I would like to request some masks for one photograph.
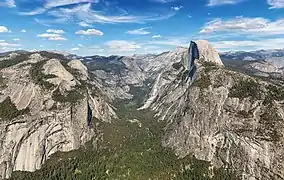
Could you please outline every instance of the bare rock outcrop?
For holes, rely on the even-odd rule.
[[[64,67],[60,62],[59,60],[55,59],[51,59],[46,62],[43,67],[44,71],[42,72],[47,75],[52,75],[56,76],[56,77],[48,79],[48,82],[53,83],[51,84],[58,85],[63,84],[63,88],[67,90],[68,91],[77,84],[76,83],[74,76],[64,68]]]
[[[86,79],[85,84],[92,84],[92,86],[81,86],[79,90],[77,86],[81,77],[80,74],[71,74],[62,64],[64,60],[56,59],[48,59],[48,57],[43,57],[39,54],[35,53],[19,63],[0,70],[1,77],[5,83],[1,86],[0,103],[0,179],[5,178],[9,178],[13,171],[34,171],[40,168],[45,161],[54,153],[58,151],[70,151],[78,148],[98,134],[94,128],[88,126],[88,105],[92,108],[93,112],[94,122],[90,122],[95,126],[96,120],[109,122],[117,118],[116,114],[112,106],[108,104],[107,99],[103,97],[104,92],[97,88],[97,84]],[[74,61],[69,65],[73,68],[78,70],[88,76],[88,70],[80,62]]]
[[[223,62],[221,60],[219,55],[217,51],[208,41],[204,40],[198,40],[194,42],[197,44],[200,56],[200,60],[201,59],[207,62],[211,62],[218,65],[223,66],[224,66]]]
[[[88,71],[86,66],[79,60],[70,60],[72,61],[68,62],[68,66],[69,66],[74,69],[78,71],[80,75],[80,79],[83,80],[87,80],[88,78]]]

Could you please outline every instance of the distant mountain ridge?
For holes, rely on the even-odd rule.
[[[279,68],[283,68],[284,66],[284,49],[272,49],[270,50],[266,50],[248,51],[232,51],[221,53],[220,56],[223,61],[230,60],[252,60],[265,61],[270,63]]]

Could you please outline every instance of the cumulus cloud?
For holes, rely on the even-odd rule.
[[[20,41],[20,39],[18,38],[14,38],[13,41]]]
[[[57,41],[66,41],[67,39],[63,37],[51,37],[49,38],[48,39],[48,40]]]
[[[23,33],[25,33],[28,32],[24,29],[20,31]]]
[[[227,5],[231,5],[239,3],[243,1],[244,0],[209,0],[208,5],[209,6],[216,6]]]
[[[216,19],[205,24],[204,28],[199,32],[202,33],[212,33],[225,32],[229,32],[245,34],[251,34],[257,36],[278,35],[279,35],[283,34],[284,30],[284,19],[280,19],[276,21],[271,21],[271,20],[259,17],[258,18],[254,18],[236,17],[237,18],[227,20],[217,19]]]
[[[149,29],[147,26],[146,28],[142,28],[128,31],[125,33],[136,35],[146,35],[152,33],[148,31],[145,29]]]
[[[37,37],[49,39],[48,40],[56,41],[60,41],[67,40],[66,38],[60,36],[60,34],[58,34],[52,33],[54,34],[50,33],[45,33],[37,35]]]
[[[64,30],[58,29],[49,29],[45,32],[52,33],[59,34],[63,34],[66,32]]]
[[[88,29],[86,30],[80,30],[76,32],[75,33],[75,34],[84,35],[93,35],[102,36],[103,34],[104,33],[99,30],[95,29]]]
[[[267,0],[267,3],[271,6],[270,9],[273,9],[284,8],[284,0]]]
[[[137,49],[141,48],[141,46],[135,43],[136,42],[121,40],[112,40],[114,41],[110,41],[105,44],[111,49],[118,52],[131,52],[136,50]]]
[[[36,36],[39,37],[46,38],[53,37],[58,37],[61,35],[57,34],[53,34],[43,33],[45,34],[40,34]]]
[[[162,38],[162,36],[160,35],[153,35],[152,37],[153,39],[158,38]]]
[[[77,24],[80,26],[83,27],[90,27],[91,25],[85,22],[81,22]]]
[[[4,26],[0,26],[0,33],[7,32],[9,32],[8,28]]]

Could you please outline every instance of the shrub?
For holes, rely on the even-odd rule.
[[[12,103],[10,98],[9,97],[7,98],[1,103],[0,104],[0,117],[2,121],[5,120],[3,121],[11,120],[21,115],[28,114],[30,112],[29,108],[24,109],[22,110],[18,110],[14,104]]]
[[[254,100],[262,98],[261,97],[261,92],[260,85],[255,81],[251,79],[244,80],[242,79],[231,88],[229,93],[229,97],[233,97],[237,98],[242,99],[249,97],[250,97]]]

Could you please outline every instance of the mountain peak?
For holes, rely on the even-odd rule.
[[[220,57],[216,49],[206,40],[195,40],[197,41],[193,41],[197,44],[197,46],[199,53],[199,59],[207,62],[211,62],[217,65],[224,66],[223,62],[222,62]]]

